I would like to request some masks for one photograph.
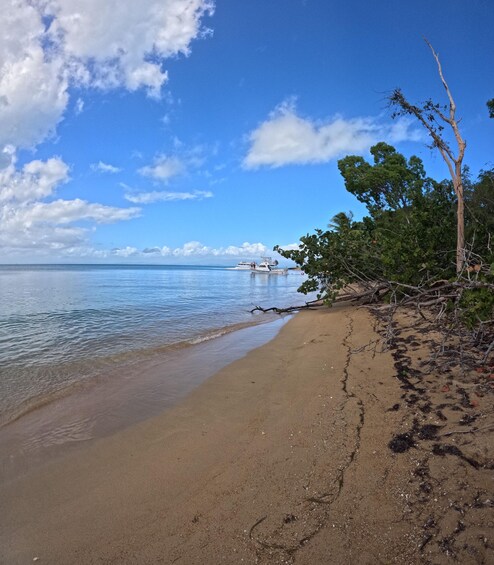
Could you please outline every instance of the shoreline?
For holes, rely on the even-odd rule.
[[[454,555],[463,563],[480,563],[492,560],[492,474],[481,428],[478,435],[446,435],[458,428],[458,419],[476,412],[484,427],[492,397],[479,397],[482,404],[458,409],[455,398],[450,399],[451,409],[442,408],[443,421],[436,413],[448,375],[416,375],[405,383],[396,365],[422,358],[424,341],[415,346],[405,331],[398,349],[381,353],[376,350],[378,321],[362,308],[336,306],[332,309],[300,312],[285,325],[274,339],[226,367],[194,389],[180,404],[161,414],[44,465],[0,487],[0,545],[4,561],[14,565],[38,559],[42,563],[177,563],[293,563],[310,565],[328,563],[449,563]],[[408,434],[414,445],[399,452],[390,448],[392,439]],[[419,403],[413,398],[419,377],[427,402]]]
[[[188,349],[201,344],[224,337],[243,330],[277,322],[279,317],[271,316],[270,319],[241,322],[217,328],[210,329],[202,333],[188,337],[182,340],[144,349],[131,350],[115,354],[111,356],[98,358],[96,363],[90,361],[86,358],[72,361],[66,364],[84,367],[89,373],[79,380],[71,381],[60,388],[28,398],[5,413],[0,413],[0,431],[28,414],[87,388],[97,386],[99,380],[104,380],[109,375],[131,369],[135,366],[164,362],[167,356],[181,353],[186,354]],[[91,365],[91,369],[87,368]]]
[[[224,367],[274,338],[291,316],[286,316],[231,326],[210,332],[200,339],[195,338],[182,343],[153,350],[154,354],[139,358],[131,363],[123,364],[77,382],[48,397],[40,399],[16,417],[0,425],[0,482],[23,471],[31,465],[38,465],[78,447],[81,442],[87,443],[118,432],[170,409],[184,399],[191,391]]]
[[[55,270],[12,268],[12,272],[0,271],[3,295],[0,323],[4,333],[0,343],[0,364],[3,368],[0,380],[0,421],[3,426],[39,405],[49,402],[52,396],[65,396],[82,383],[121,367],[123,372],[133,365],[207,340],[218,335],[266,321],[267,317],[257,316],[250,311],[254,305],[269,302],[301,302],[296,295],[297,277],[289,277],[283,281],[257,281],[222,269],[188,268],[130,269],[123,274],[119,268],[103,269],[84,268],[76,271],[58,265]]]

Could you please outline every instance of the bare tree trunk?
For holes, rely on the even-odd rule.
[[[457,196],[457,238],[456,261],[456,272],[459,273],[463,270],[466,258],[465,249],[464,220],[464,208],[463,185],[461,181],[458,186],[454,189]]]
[[[413,105],[408,102],[400,89],[396,89],[389,98],[390,104],[398,109],[392,116],[407,114],[415,116],[423,125],[433,140],[432,147],[438,149],[449,170],[457,200],[457,234],[456,267],[457,274],[461,272],[466,261],[464,226],[464,190],[462,176],[462,165],[466,147],[466,142],[461,136],[458,125],[459,121],[456,117],[456,105],[444,76],[439,58],[429,41],[425,39],[436,61],[440,78],[447,95],[449,104],[443,107],[429,100],[420,107]],[[447,124],[453,132],[457,146],[457,154],[455,155],[449,144],[444,138],[441,132],[444,128],[443,123]],[[442,108],[449,110],[449,115],[443,112]]]

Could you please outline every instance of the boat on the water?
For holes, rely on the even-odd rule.
[[[262,260],[259,264],[254,261],[241,261],[234,267],[229,268],[229,270],[236,270],[249,271],[252,273],[273,274],[276,275],[285,275],[288,273],[288,269],[284,268],[285,269],[277,268],[279,261],[274,260],[270,257],[261,257]]]
[[[277,260],[273,261],[270,257],[262,257],[263,260],[258,264],[251,268],[251,272],[255,274],[257,273],[261,274],[276,275],[288,275],[288,268],[277,268],[278,262]]]
[[[236,266],[231,268],[231,270],[250,270],[256,266],[256,263],[251,261],[240,261]]]

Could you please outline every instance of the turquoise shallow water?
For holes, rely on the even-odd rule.
[[[269,320],[266,316],[254,315],[249,312],[253,306],[285,306],[304,303],[306,298],[295,291],[302,281],[301,274],[294,272],[286,276],[266,276],[214,267],[149,266],[0,266],[0,423],[4,423],[101,374],[116,373],[115,368],[135,366],[156,356],[162,357],[178,349],[191,347],[242,327]]]

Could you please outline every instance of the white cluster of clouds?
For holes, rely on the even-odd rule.
[[[386,141],[396,143],[407,140],[419,140],[421,134],[416,130],[411,129],[411,121],[404,118],[390,124],[371,117],[347,119],[338,116],[326,121],[316,121],[297,115],[294,100],[288,100],[281,104],[253,131],[249,135],[250,146],[243,163],[245,169],[254,169],[265,166],[274,168],[294,164],[324,163],[348,153],[360,153],[369,149],[371,145],[379,141]]]
[[[119,208],[85,201],[80,199],[66,200],[53,198],[60,186],[69,180],[69,167],[57,156],[44,161],[34,160],[26,164],[21,169],[17,168],[15,150],[8,146],[2,153],[2,167],[0,171],[0,248],[6,252],[29,250],[45,250],[58,251],[83,244],[89,227],[81,226],[81,222],[96,224],[110,223],[135,217],[141,212],[138,208]],[[50,201],[44,200],[52,197]]]
[[[112,255],[119,257],[149,258],[150,257],[165,257],[177,259],[184,258],[219,257],[232,258],[251,258],[266,255],[269,251],[266,245],[259,243],[253,243],[245,242],[239,246],[230,245],[230,246],[217,248],[205,245],[197,241],[186,242],[182,247],[171,248],[167,246],[158,247],[150,247],[140,250],[135,247],[129,246],[122,248],[116,248],[111,251]]]
[[[137,2],[123,2],[116,0],[1,0],[0,40],[0,146],[12,144],[18,147],[32,147],[53,133],[67,106],[70,86],[106,89],[122,87],[132,91],[145,87],[150,96],[158,97],[167,78],[167,72],[161,67],[165,58],[179,54],[189,55],[191,41],[208,32],[201,27],[201,18],[214,9],[211,0],[141,0]],[[76,105],[82,111],[83,101],[78,99]]]
[[[141,0],[137,2],[123,2],[117,0],[0,0],[1,17],[0,22],[0,248],[6,253],[24,250],[75,252],[86,253],[86,235],[95,225],[130,219],[140,214],[139,208],[118,208],[76,199],[72,200],[54,199],[56,191],[69,180],[69,167],[58,156],[44,161],[34,160],[18,168],[16,154],[18,149],[33,148],[54,134],[68,106],[72,87],[104,89],[123,88],[132,91],[143,88],[152,97],[159,97],[168,75],[162,64],[166,58],[182,54],[188,56],[192,40],[210,33],[201,24],[202,17],[213,12],[213,0]],[[91,166],[95,172],[118,173],[119,168],[101,161]],[[76,114],[84,110],[84,100],[79,98],[74,103]],[[161,171],[155,167],[154,171],[143,169],[142,174],[158,177]]]

